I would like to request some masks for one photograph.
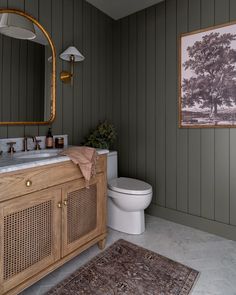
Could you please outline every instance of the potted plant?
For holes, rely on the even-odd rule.
[[[93,130],[91,132],[88,136],[89,137],[86,137],[84,145],[87,146],[95,148],[106,149],[110,149],[115,141],[117,136],[115,128],[112,124],[105,121],[103,122],[99,123],[97,127]]]

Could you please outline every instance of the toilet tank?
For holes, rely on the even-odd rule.
[[[107,156],[107,177],[108,181],[110,180],[118,177],[118,166],[117,151],[110,151]]]

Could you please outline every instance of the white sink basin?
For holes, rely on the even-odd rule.
[[[21,159],[30,160],[43,159],[50,158],[58,156],[59,152],[63,151],[59,149],[44,149],[42,150],[37,151],[19,152],[15,153],[14,156],[15,159]],[[109,153],[109,150],[101,149],[96,149],[97,153],[100,155]]]
[[[49,151],[42,150],[40,151],[35,151],[19,153],[15,154],[14,157],[18,159],[37,159],[54,157],[58,155],[58,151],[57,150],[53,150]]]

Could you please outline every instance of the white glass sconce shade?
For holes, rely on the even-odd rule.
[[[71,46],[67,48],[64,52],[60,54],[60,58],[63,60],[67,61],[71,61],[71,57],[73,56],[74,63],[75,62],[83,61],[85,58],[79,51],[76,47],[72,46]]]

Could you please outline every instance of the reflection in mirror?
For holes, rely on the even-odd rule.
[[[0,32],[5,35],[13,38],[30,40],[35,39],[36,35],[33,23],[29,20],[28,19],[16,14],[4,13],[1,15],[0,24]]]
[[[52,55],[52,50],[48,40],[43,31],[34,23],[24,16],[12,13],[2,13],[0,16],[0,122],[41,122],[50,121],[52,116],[51,112],[52,108],[52,74],[53,70]]]

